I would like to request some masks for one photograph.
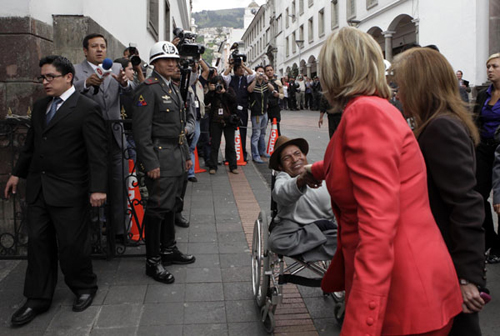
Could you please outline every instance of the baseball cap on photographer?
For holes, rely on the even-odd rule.
[[[157,59],[164,58],[174,58],[179,59],[179,53],[175,45],[170,42],[166,41],[162,41],[155,43],[152,47],[150,51],[150,60],[149,58],[150,63],[151,63]]]

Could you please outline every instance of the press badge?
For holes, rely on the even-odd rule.
[[[223,108],[219,108],[218,111],[218,115],[223,115]]]
[[[195,108],[199,108],[199,102],[197,99],[195,102]]]
[[[243,110],[243,106],[239,105],[237,107],[238,110],[242,111]]]

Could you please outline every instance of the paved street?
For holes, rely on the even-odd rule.
[[[61,275],[51,309],[25,327],[14,329],[9,327],[10,316],[23,302],[22,291],[26,261],[0,261],[0,335],[124,335],[224,335],[253,336],[266,334],[259,320],[259,312],[254,302],[251,289],[250,253],[249,244],[254,221],[257,217],[260,209],[269,210],[270,196],[268,181],[269,172],[266,166],[250,163],[237,175],[228,174],[226,167],[220,167],[216,175],[205,173],[197,174],[199,182],[189,184],[184,215],[190,219],[192,225],[187,229],[178,229],[178,245],[181,250],[196,255],[197,263],[186,266],[172,266],[167,268],[177,277],[173,285],[162,285],[144,275],[144,259],[136,257],[116,258],[112,260],[94,260],[94,267],[99,279],[99,291],[92,306],[82,313],[73,313],[71,307],[74,297],[64,284]],[[338,335],[340,330],[333,316],[333,301],[329,298],[324,298],[320,289],[291,286],[286,286],[284,304],[277,311],[276,335]],[[289,137],[305,137],[310,145],[309,160],[314,161],[322,159],[328,140],[327,124],[318,130],[317,122],[319,113],[308,111],[292,112],[284,111],[281,127],[282,133]],[[489,265],[488,270],[489,287],[494,298],[480,315],[484,336],[498,335],[500,320],[496,315],[500,308],[500,265]]]

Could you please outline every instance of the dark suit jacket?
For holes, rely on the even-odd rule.
[[[479,128],[480,131],[482,127],[482,123],[481,112],[488,97],[487,90],[486,88],[478,93],[476,100],[476,104],[475,104],[473,112],[475,121],[478,128]]]
[[[60,107],[51,122],[45,127],[46,108],[53,97],[46,97],[39,100],[34,104],[30,127],[25,143],[14,171],[13,175],[23,178],[27,178],[27,200],[29,204],[35,201],[41,191],[48,205],[69,207],[79,204],[88,196],[89,192],[105,192],[107,179],[105,126],[100,108],[96,103],[75,91]]]
[[[463,124],[456,118],[452,116],[440,116],[429,123],[419,136],[418,141],[422,151],[427,167],[429,198],[432,212],[444,238],[454,263],[458,277],[468,280],[477,285],[484,286],[484,232],[482,225],[484,218],[484,203],[481,195],[474,188],[476,184],[475,169],[476,169],[474,144]]]

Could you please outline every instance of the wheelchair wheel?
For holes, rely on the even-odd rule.
[[[267,333],[271,334],[274,330],[275,326],[275,321],[274,312],[270,310],[266,309],[265,305],[264,307],[261,308],[261,320]]]
[[[253,234],[252,247],[252,286],[253,292],[257,305],[260,307],[264,306],[266,302],[267,294],[270,282],[270,276],[265,274],[269,271],[268,240],[268,226],[267,217],[264,211],[261,211],[258,218],[255,222]]]

